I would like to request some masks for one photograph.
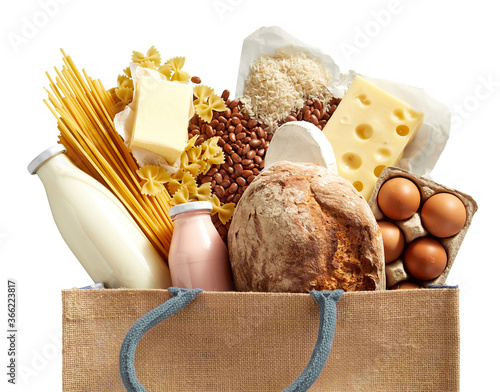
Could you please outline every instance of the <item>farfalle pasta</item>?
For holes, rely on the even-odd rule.
[[[213,206],[213,214],[219,214],[219,219],[225,225],[230,219],[234,210],[234,203],[230,203],[223,206],[220,205],[220,201],[216,196],[212,194],[211,184],[208,182],[198,185],[195,179],[200,175],[204,174],[209,170],[212,165],[224,163],[224,154],[218,143],[219,137],[213,137],[204,141],[199,145],[195,145],[199,136],[195,136],[188,140],[185,150],[180,158],[180,169],[170,176],[166,170],[159,166],[155,165],[147,165],[136,171],[138,175],[144,182],[142,185],[142,193],[153,196],[160,194],[165,189],[171,197],[171,204],[176,205],[193,201],[210,201]]]
[[[148,50],[146,54],[147,55],[142,54],[141,52],[133,51],[132,56],[132,62],[140,64],[148,61],[153,63],[155,64],[155,68],[160,66],[161,60],[161,56],[158,50],[153,46],[151,46]]]
[[[209,200],[213,207],[212,215],[217,213],[220,221],[225,225],[231,218],[234,212],[235,204],[233,203],[223,204],[225,205],[221,206],[220,201],[216,195],[212,195]]]
[[[175,57],[168,60],[167,63],[170,66],[171,70],[171,74],[169,80],[176,81],[185,82],[190,80],[190,76],[187,72],[183,71],[182,70],[183,67],[185,62],[185,57]]]
[[[165,190],[164,184],[168,182],[170,178],[167,171],[160,166],[152,165],[147,165],[136,171],[138,175],[144,182],[142,186],[141,191],[143,194],[155,196]]]

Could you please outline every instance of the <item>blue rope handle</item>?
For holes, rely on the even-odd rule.
[[[147,331],[188,305],[202,290],[198,289],[185,289],[173,287],[169,289],[173,297],[140,318],[130,329],[126,335],[121,347],[119,359],[120,374],[124,385],[128,392],[148,392],[137,379],[134,364],[136,348],[140,340]],[[301,373],[291,385],[282,392],[305,392],[310,388],[319,376],[323,369],[329,356],[334,336],[336,321],[336,305],[344,291],[340,290],[330,291],[313,291],[309,292],[313,297],[320,307],[320,315],[318,337],[309,362]]]

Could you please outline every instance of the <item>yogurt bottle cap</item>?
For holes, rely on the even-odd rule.
[[[194,202],[190,202],[181,204],[174,206],[169,209],[169,215],[171,218],[178,214],[185,212],[200,210],[207,210],[212,211],[213,208],[211,203],[207,201],[196,201]]]

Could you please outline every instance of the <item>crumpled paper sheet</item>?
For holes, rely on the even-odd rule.
[[[402,158],[396,166],[424,177],[429,177],[431,172],[443,150],[449,137],[451,124],[451,110],[440,102],[432,98],[422,89],[387,80],[375,79],[365,75],[360,75],[379,87],[405,102],[415,109],[424,113],[424,121],[411,143],[405,148]],[[262,27],[247,37],[243,43],[241,55],[235,96],[238,100],[244,94],[245,82],[250,72],[251,65],[262,55],[273,55],[276,49],[287,45],[291,45],[307,50],[310,56],[320,59],[332,75],[332,85],[328,86],[336,97],[342,97],[357,73],[351,70],[343,74],[332,58],[318,49],[297,39],[279,27],[272,26],[270,27]]]

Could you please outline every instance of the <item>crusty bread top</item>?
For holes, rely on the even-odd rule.
[[[385,280],[383,248],[381,234],[372,212],[364,199],[349,182],[317,165],[286,162],[278,162],[262,172],[250,185],[238,203],[228,235],[230,259],[237,291],[250,291],[307,292],[311,290],[332,290],[338,288],[348,291],[385,289]]]

